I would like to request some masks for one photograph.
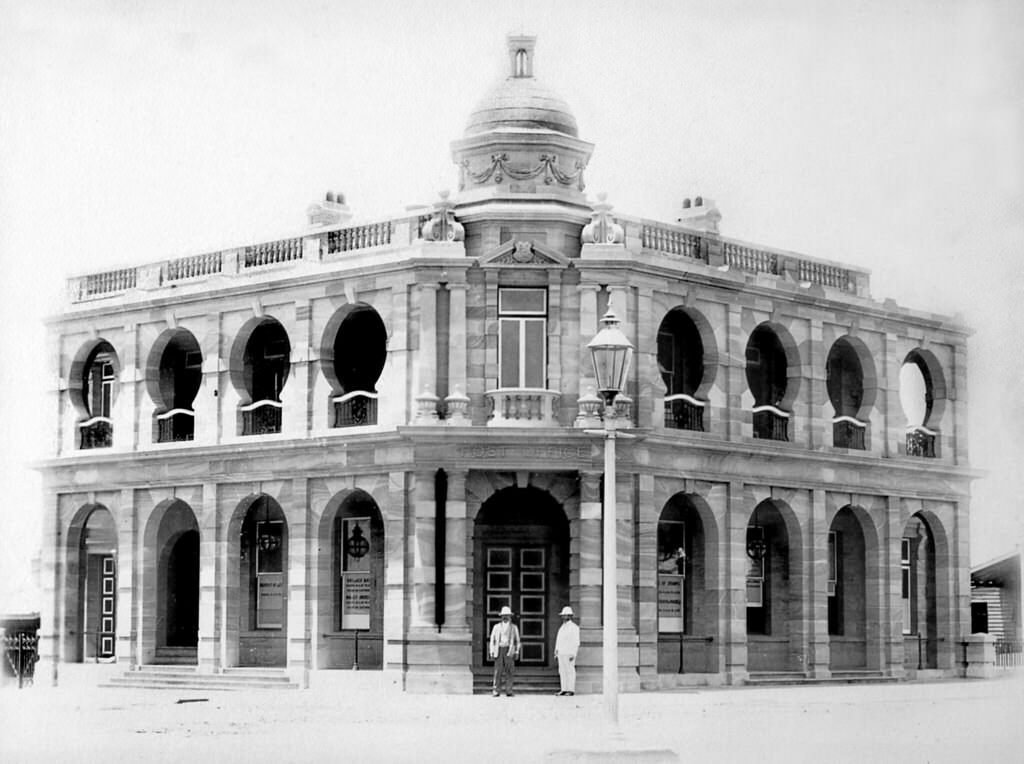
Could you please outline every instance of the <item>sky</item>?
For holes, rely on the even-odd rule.
[[[675,220],[683,198],[702,195],[718,202],[724,235],[871,269],[873,298],[963,318],[975,331],[969,342],[970,462],[987,475],[974,483],[970,533],[973,564],[1010,552],[1024,539],[1024,375],[1015,353],[1024,323],[1016,309],[1024,298],[1024,3],[980,0],[630,2],[620,1],[276,2],[68,2],[0,0],[0,342],[0,477],[6,490],[0,516],[0,610],[36,609],[30,564],[39,547],[42,498],[32,463],[46,457],[50,444],[38,424],[52,387],[42,318],[59,311],[67,276],[249,243],[300,231],[306,207],[329,190],[343,191],[358,220],[434,201],[439,191],[458,187],[449,149],[475,104],[506,73],[505,34],[524,31],[538,35],[535,75],[569,102],[583,138],[597,144],[587,172],[587,193],[605,192],[617,211],[667,221]]]

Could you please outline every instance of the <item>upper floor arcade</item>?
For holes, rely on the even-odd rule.
[[[734,443],[771,441],[783,448],[965,463],[966,329],[953,321],[870,299],[867,273],[788,252],[749,245],[719,236],[713,202],[684,206],[683,226],[614,215],[603,197],[593,204],[590,223],[547,225],[543,219],[475,217],[462,226],[454,203],[443,196],[432,208],[362,226],[336,221],[294,238],[71,279],[66,313],[52,320],[56,453],[72,455],[98,448],[133,450],[339,435],[405,426],[550,427],[592,426],[599,412],[586,345],[606,309],[613,308],[637,349],[629,383],[620,405],[635,425],[671,438]],[[577,232],[576,247],[565,246],[566,226]]]

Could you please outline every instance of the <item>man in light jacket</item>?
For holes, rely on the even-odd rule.
[[[561,696],[573,696],[575,691],[576,672],[575,667],[575,662],[580,643],[580,636],[579,627],[572,621],[573,611],[571,607],[565,606],[560,613],[563,622],[557,633],[555,648],[555,656],[558,664],[561,690],[556,695]]]
[[[490,635],[489,650],[490,657],[494,660],[493,696],[498,697],[503,689],[507,697],[513,696],[512,690],[515,662],[520,652],[520,635],[517,626],[511,622],[512,610],[507,606],[503,606],[500,611],[501,621],[495,624]]]

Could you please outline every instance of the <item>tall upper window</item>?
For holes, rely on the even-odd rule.
[[[865,425],[857,419],[864,397],[864,372],[859,358],[854,348],[847,339],[841,338],[831,347],[826,364],[826,384],[827,392],[835,414],[833,421],[833,446],[860,449],[865,449]]]
[[[112,446],[113,429],[111,419],[114,398],[116,394],[116,356],[113,348],[108,342],[100,342],[91,353],[84,364],[81,375],[80,402],[85,411],[85,419],[79,425],[80,448],[87,449]]]
[[[658,368],[666,388],[665,405],[665,427],[700,431],[704,430],[704,403],[695,397],[704,379],[704,346],[696,324],[683,309],[677,308],[670,311],[661,322],[657,337],[657,358]]]
[[[499,387],[504,388],[546,388],[547,324],[547,292],[543,289],[519,288],[500,288],[499,293]]]

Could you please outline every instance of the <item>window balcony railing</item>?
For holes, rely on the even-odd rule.
[[[863,450],[867,447],[865,437],[867,424],[845,415],[833,419],[833,447]]]
[[[765,405],[753,408],[753,437],[760,439],[783,441],[789,441],[788,425],[790,414],[770,405]]]
[[[80,449],[104,448],[112,446],[112,424],[110,419],[106,417],[94,417],[79,424],[80,438]]]
[[[157,432],[157,443],[193,441],[194,437],[194,411],[187,409],[177,408],[156,416]]]
[[[485,393],[491,410],[488,425],[495,427],[554,427],[559,425],[555,409],[560,394],[556,391],[533,388],[498,388]]]
[[[282,424],[282,405],[279,401],[262,400],[257,402],[241,407],[242,417],[242,435],[260,435],[280,433]]]
[[[906,434],[906,452],[908,456],[928,458],[936,458],[936,437],[938,433],[919,426],[908,430]]]
[[[664,417],[665,427],[675,429],[695,431],[701,432],[705,430],[704,423],[704,417],[705,403],[685,394],[675,394],[664,397]]]
[[[333,399],[334,415],[333,427],[338,428],[371,425],[377,424],[378,416],[378,395],[372,392],[362,391],[353,391]]]

